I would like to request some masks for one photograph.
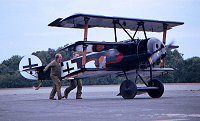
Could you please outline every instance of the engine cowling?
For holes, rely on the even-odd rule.
[[[166,46],[158,39],[153,37],[149,39],[147,43],[147,51],[150,56],[149,59],[150,64],[151,64],[155,63],[158,59],[163,58],[165,57],[166,53]]]

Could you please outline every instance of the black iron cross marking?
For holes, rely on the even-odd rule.
[[[66,66],[67,64],[67,69],[63,70],[63,72],[68,72],[69,74],[71,70],[74,70],[74,66],[73,68],[69,68],[69,65],[67,61]]]
[[[39,65],[37,64],[31,64],[31,58],[28,58],[29,65],[23,66],[23,70],[25,68],[33,69],[31,68]],[[32,74],[32,71],[30,71],[30,74]]]

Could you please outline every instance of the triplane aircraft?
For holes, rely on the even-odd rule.
[[[62,68],[61,73],[63,80],[72,79],[96,77],[104,76],[109,75],[123,76],[127,79],[121,83],[120,88],[120,92],[118,95],[122,96],[125,99],[132,99],[141,92],[147,92],[151,98],[158,98],[162,96],[164,92],[164,87],[162,82],[155,78],[155,77],[166,74],[174,69],[170,68],[165,68],[164,59],[166,55],[167,50],[178,48],[178,46],[171,45],[165,45],[166,41],[166,36],[167,30],[171,29],[176,26],[184,24],[183,22],[161,21],[155,20],[139,19],[131,18],[113,17],[93,15],[83,14],[75,14],[64,19],[62,18],[58,18],[47,26],[54,27],[73,28],[80,29],[84,29],[84,40],[75,42],[75,43],[63,48],[62,50],[69,51],[78,52],[82,53],[80,57],[68,60],[61,63]],[[23,76],[29,79],[44,80],[46,77],[43,71],[44,66],[42,66],[41,62],[36,56],[30,55],[32,56],[26,56],[21,60],[19,68],[20,71]],[[114,42],[90,41],[87,40],[88,30],[90,28],[95,28],[93,27],[114,28]],[[125,41],[117,41],[117,29],[123,29],[126,34],[131,38]],[[163,32],[163,41],[153,37],[147,38],[146,32]],[[135,39],[136,33],[139,31],[143,31],[145,39]],[[145,87],[137,87],[138,77],[144,83]],[[153,68],[153,64],[157,61],[160,61],[160,68]],[[127,30],[135,31],[133,37]],[[133,75],[136,77],[134,79],[130,79],[128,75]],[[149,80],[145,79],[149,78]]]

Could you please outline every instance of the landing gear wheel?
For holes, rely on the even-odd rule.
[[[153,98],[159,98],[163,95],[164,91],[164,86],[162,82],[156,79],[153,79],[148,82],[148,87],[158,87],[158,89],[156,90],[150,90],[148,91],[148,95]]]
[[[126,80],[122,82],[120,86],[120,92],[121,96],[125,99],[133,99],[137,93],[137,87],[135,83],[130,80]]]

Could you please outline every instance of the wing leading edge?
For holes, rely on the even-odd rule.
[[[114,28],[114,26],[113,22],[116,21],[120,23],[126,29],[135,30],[133,31],[137,30],[138,25],[138,24],[143,23],[145,28],[145,31],[152,32],[163,32],[163,28],[166,24],[167,26],[167,30],[171,29],[173,27],[178,26],[184,24],[183,22],[167,21],[152,20],[144,19],[130,18],[118,17],[102,16],[98,15],[82,14],[75,14],[73,15],[68,17],[64,19],[63,18],[59,18],[54,21],[47,26],[56,27],[73,28],[84,29],[85,22],[84,20],[85,18],[89,18],[88,28],[98,27],[109,28]],[[116,28],[121,28],[120,25],[116,24]],[[138,30],[139,31],[143,31],[143,29],[141,26]]]

